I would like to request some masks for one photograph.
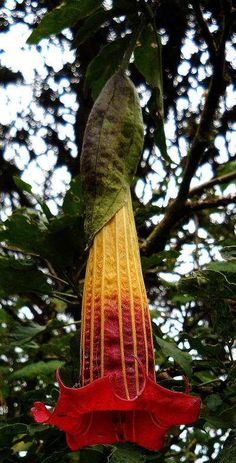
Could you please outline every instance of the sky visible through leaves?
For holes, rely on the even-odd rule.
[[[50,177],[46,192],[47,204],[53,215],[57,214],[71,181],[71,174],[65,165],[56,166],[57,154],[54,147],[49,147],[45,141],[46,127],[54,124],[53,108],[46,115],[35,99],[40,93],[40,80],[48,78],[48,68],[58,73],[67,63],[74,64],[75,52],[70,50],[67,40],[60,40],[55,36],[53,40],[43,39],[38,46],[27,46],[26,41],[30,33],[27,22],[30,28],[36,19],[30,12],[24,19],[24,23],[13,24],[8,31],[0,35],[0,56],[2,66],[9,67],[15,72],[21,71],[25,81],[10,84],[0,89],[0,123],[11,126],[10,135],[22,130],[28,130],[26,116],[31,111],[35,121],[41,127],[36,131],[29,132],[30,147],[37,156],[31,160],[27,149],[22,145],[6,140],[5,160],[13,161],[22,172],[22,180],[32,185],[33,192],[43,197],[45,193],[45,178]],[[222,261],[222,256],[217,245],[213,245],[210,253],[196,241],[190,242],[184,244],[173,268],[158,272],[163,289],[166,283],[171,284],[214,259]],[[165,209],[170,198],[175,198],[178,186],[175,176],[170,177],[165,197],[159,197],[159,186],[165,177],[166,173],[160,160],[160,151],[155,147],[150,158],[148,151],[144,152],[143,164],[148,157],[153,171],[148,173],[145,183],[140,177],[136,185],[136,194],[144,204],[149,205],[154,192],[157,197],[155,205]],[[65,78],[55,81],[49,77],[49,83],[63,104],[60,115],[64,122],[57,124],[56,131],[61,142],[67,144],[72,157],[76,158],[78,153],[74,128],[78,106],[76,96],[70,88],[69,80]],[[205,87],[198,83],[208,78],[211,73],[211,68],[208,63],[208,51],[202,46],[201,64],[197,70],[197,80],[193,78],[187,94],[179,96],[176,102],[176,110],[180,117],[189,108],[194,112],[198,111],[202,100],[205,96]],[[181,160],[187,155],[188,145],[184,136],[180,136],[176,145],[176,113],[170,108],[165,125],[168,153],[177,173],[180,168]],[[168,321],[161,303],[157,312],[154,295],[149,307],[155,313],[154,320],[161,324],[162,333],[170,335],[176,341],[183,327],[185,310],[173,309]],[[216,136],[214,143],[218,151],[217,162],[223,166],[228,160],[228,154],[233,156],[236,143],[236,123],[226,135],[227,145],[224,137],[220,135]],[[194,41],[191,30],[189,30],[182,46],[182,58],[178,70],[178,79],[184,78],[189,73],[189,60],[198,50]],[[213,176],[212,167],[208,162],[199,167],[191,184],[194,187],[208,180]],[[236,96],[232,85],[228,85],[226,92],[226,97],[220,101],[220,113],[233,108],[236,103]],[[207,231],[192,218],[182,227],[190,234],[194,234],[197,228],[198,238],[204,242],[207,237]],[[219,433],[219,443],[215,445],[212,457],[217,456],[220,444],[228,437],[228,432],[209,430],[210,437],[214,438]],[[57,319],[70,325],[66,329],[69,334],[75,329],[74,318],[59,312]],[[155,254],[151,263],[150,258],[143,258],[143,269],[151,274],[153,266],[158,267],[159,261]],[[142,106],[146,104],[150,96],[149,91],[142,84],[138,89]],[[0,211],[1,220],[5,221],[12,211],[11,204],[6,198],[4,202],[4,209]],[[222,190],[217,185],[217,192],[224,196],[235,195],[236,188],[235,183]],[[211,215],[214,225],[219,226],[224,223],[224,214],[215,210]],[[236,51],[231,44],[227,44],[227,60],[236,63]],[[159,360],[164,363],[163,356],[166,349],[171,362],[173,358],[169,349],[174,347],[166,344]],[[158,214],[145,222],[150,226],[160,221],[162,215]],[[30,319],[31,314],[26,306],[21,309],[20,317]],[[5,3],[5,13],[14,8],[15,1],[10,0]],[[186,349],[190,347],[188,339],[179,342],[178,347]],[[192,347],[190,353],[195,359],[199,359],[198,350]],[[209,405],[209,409],[217,408],[218,395]],[[202,463],[209,460],[203,456],[196,459],[196,463]],[[163,44],[168,40],[163,29],[161,36]],[[187,368],[182,356],[179,363],[182,369]],[[188,431],[184,430],[179,436],[183,441],[186,437]],[[177,305],[182,303],[181,296],[175,295]],[[72,33],[66,29],[64,36],[70,39]],[[196,456],[201,448],[197,445],[195,451]],[[178,450],[178,444],[173,444],[173,450]],[[228,205],[228,209],[233,211],[233,205]],[[26,451],[22,451],[20,456],[24,456]],[[55,364],[47,367],[54,369]],[[210,31],[214,32],[213,24]],[[75,70],[75,85],[77,79]],[[167,247],[167,252],[172,250]],[[175,379],[181,379],[181,375]],[[156,337],[158,342],[158,332]]]

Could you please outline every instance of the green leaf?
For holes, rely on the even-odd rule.
[[[74,215],[62,215],[51,219],[48,225],[48,232],[45,237],[46,253],[49,260],[57,267],[64,269],[73,265],[77,265],[82,257],[85,245],[84,222],[82,217],[75,212],[76,208],[75,201],[74,204],[69,206],[74,210]]]
[[[134,51],[135,64],[138,69],[143,75],[147,82],[153,89],[152,94],[148,103],[148,108],[155,125],[154,140],[162,155],[164,160],[170,164],[171,160],[167,152],[166,139],[164,129],[164,117],[163,94],[162,63],[162,46],[160,37],[153,29],[151,25],[143,29],[136,47]]]
[[[192,359],[190,355],[186,352],[184,352],[178,348],[174,342],[172,341],[166,341],[162,339],[159,337],[155,336],[156,341],[161,348],[161,349],[163,353],[166,357],[172,357],[179,366],[185,371],[186,375],[190,377],[192,374],[192,370],[191,365]]]
[[[4,225],[0,231],[0,239],[5,241],[12,246],[16,248],[16,250],[21,250],[37,254],[44,254],[42,250],[45,250],[45,244],[43,239],[46,228],[45,223],[41,219],[39,214],[35,212],[29,210],[23,209],[19,209],[12,214],[6,222],[4,222]]]
[[[33,322],[31,322],[24,326],[22,325],[16,327],[14,331],[13,337],[20,343],[25,343],[31,340],[46,330],[47,327],[38,324]]]
[[[104,460],[104,447],[102,446],[93,446],[93,447],[81,449],[80,452],[79,463],[102,463]]]
[[[60,367],[64,364],[64,362],[57,360],[51,360],[46,362],[42,361],[41,361],[34,363],[29,364],[17,370],[13,373],[10,376],[10,380],[14,380],[24,378],[35,378],[39,376],[41,377],[48,376],[52,376],[55,372],[56,369]]]
[[[79,176],[75,177],[71,180],[71,181],[69,190],[66,193],[63,203],[62,208],[64,213],[70,215],[81,215],[83,207],[82,200],[81,181]]]
[[[67,452],[63,451],[55,451],[49,456],[45,459],[42,460],[42,463],[56,463],[66,461],[62,458],[66,456]]]
[[[48,425],[35,423],[33,424],[29,424],[28,427],[28,431],[30,435],[30,436],[34,436],[40,433],[40,434],[48,431],[51,429],[53,429]]]
[[[172,161],[168,154],[167,149],[165,132],[164,127],[164,120],[158,117],[156,119],[156,128],[154,134],[154,140],[157,147],[158,147],[163,158],[169,165]]]
[[[146,220],[148,220],[153,217],[153,216],[161,214],[160,207],[150,204],[145,205],[145,207],[135,207],[135,203],[133,202],[135,218],[136,226],[136,228],[139,228],[143,226],[143,222]]]
[[[155,128],[154,135],[154,141],[156,145],[159,149],[161,153],[163,158],[166,162],[170,163],[172,162],[167,152],[166,139],[164,129],[164,118],[162,112],[163,112],[162,103],[163,96],[158,87],[157,87],[152,90],[151,96],[147,104],[148,109],[153,122]]]
[[[144,271],[150,268],[151,268],[164,264],[166,261],[168,267],[168,260],[170,264],[170,260],[174,265],[176,259],[179,257],[180,253],[178,251],[172,250],[168,250],[170,251],[162,251],[157,254],[154,254],[149,257],[142,257],[142,266]]]
[[[126,443],[128,444],[119,444],[121,445],[115,447],[113,452],[112,453],[109,458],[109,462],[112,463],[144,463],[145,461],[144,455],[140,452],[142,451],[134,445],[130,444]]]
[[[231,172],[236,172],[236,161],[229,161],[224,164],[218,167],[217,168],[217,177],[221,177],[223,175],[231,174]],[[232,182],[236,183],[236,179],[232,180],[230,180],[230,184]],[[225,186],[227,185],[225,184],[224,184]]]
[[[97,10],[87,18],[86,18],[84,22],[79,28],[72,45],[72,49],[77,47],[83,43],[89,38],[95,34],[98,30],[107,20],[113,16],[113,10],[108,11],[103,8],[100,8]]]
[[[65,0],[60,5],[50,12],[45,15],[37,27],[30,36],[27,41],[28,44],[37,44],[42,38],[46,38],[53,34],[57,34],[66,28],[73,26],[78,20],[82,19],[90,14],[100,6],[103,0]]]
[[[162,90],[162,72],[161,49],[161,42],[159,37],[154,31],[151,25],[144,28],[140,36],[136,47],[134,51],[135,64],[138,69],[143,75],[148,83],[151,87],[159,89],[161,98],[163,97]]]
[[[230,261],[232,262],[212,262],[208,264],[207,265],[205,269],[220,273],[224,274],[225,273],[232,273],[232,274],[236,273],[236,262]]]
[[[236,425],[236,405],[233,406],[228,408],[226,408],[220,413],[215,414],[217,415],[206,416],[207,422],[209,423],[217,429],[218,428],[226,429],[231,428],[235,429]]]
[[[217,173],[217,177],[223,176],[231,173],[236,172],[236,161],[228,161],[228,162],[218,167],[216,173]],[[220,185],[219,186],[222,192],[228,187],[228,185],[233,183],[234,184],[236,183],[236,179],[232,179]]]
[[[224,350],[222,345],[219,343],[217,339],[216,339],[214,345],[213,343],[209,344],[206,340],[206,334],[202,332],[202,336],[194,337],[186,333],[183,333],[182,339],[187,339],[192,349],[193,349],[197,350],[199,354],[206,358],[212,359],[213,358],[217,358],[224,354]]]
[[[92,92],[92,96],[94,100],[96,99],[107,81],[114,73],[118,68],[122,60],[123,56],[128,44],[128,39],[126,36],[125,38],[116,40],[103,47],[96,57],[91,61],[87,69],[85,77],[85,89],[90,88]]]
[[[148,257],[143,256],[141,260],[142,262],[142,267],[144,272],[149,269],[152,268],[156,267],[162,264],[163,260],[164,259],[157,254],[154,254]]]
[[[80,369],[80,358],[74,355],[74,352],[80,352],[81,333],[81,329],[79,327],[76,332],[73,335],[70,340],[70,352],[73,366],[76,371]]]
[[[226,260],[236,260],[236,246],[234,245],[230,245],[232,246],[226,246],[222,248],[221,253],[222,257]]]
[[[51,286],[47,282],[47,276],[37,268],[36,264],[35,264],[30,260],[17,260],[13,257],[0,257],[0,297],[6,297],[23,293],[27,294],[31,292],[45,294],[51,294],[52,290]]]
[[[19,452],[24,452],[29,450],[32,445],[32,442],[25,442],[25,438],[27,441],[28,436],[23,435],[20,435],[18,439],[17,439],[15,444],[14,442],[11,448],[11,449],[15,455],[21,453]]]
[[[71,185],[71,189],[67,193],[63,205],[64,211],[70,213],[70,215],[66,213],[52,218],[48,221],[44,220],[44,215],[24,209],[20,209],[13,213],[0,229],[0,239],[6,242],[14,250],[27,252],[48,260],[53,266],[62,269],[71,265],[76,261],[77,263],[82,255],[85,245],[84,227],[82,215],[82,208],[80,186],[76,179]]]
[[[171,299],[173,303],[185,304],[190,302],[194,300],[193,296],[187,295],[188,294],[183,295],[179,294],[175,294],[177,295],[174,295]]]
[[[222,405],[222,400],[219,394],[211,394],[207,399],[206,403],[208,408],[213,411],[215,411],[220,407],[218,406]]]
[[[12,424],[0,424],[0,448],[7,448],[11,445],[12,441],[16,439],[19,434],[23,434],[27,433],[27,425],[23,423],[16,423]]]
[[[236,435],[235,431],[231,431],[229,435],[219,456],[216,461],[216,463],[232,463],[235,461],[236,451]]]
[[[230,368],[232,369],[229,369],[228,380],[231,381],[235,381],[236,379],[236,363],[235,365]]]
[[[15,177],[17,176],[13,177],[14,181],[16,185],[20,190],[28,192],[30,194],[32,193],[32,189],[31,185],[22,180],[20,177]]]
[[[14,176],[13,178],[15,183],[17,187],[23,191],[25,191],[35,198],[34,199],[38,202],[38,204],[41,206],[42,210],[47,218],[48,219],[52,218],[52,214],[45,202],[43,202],[39,195],[33,193],[31,185],[23,181],[21,178]]]
[[[178,284],[178,291],[185,292],[202,300],[206,299],[208,304],[212,306],[213,310],[224,310],[223,303],[228,298],[235,300],[236,272],[236,261],[232,259],[228,261],[214,262],[207,264],[204,268],[192,273],[190,276],[182,278]]]

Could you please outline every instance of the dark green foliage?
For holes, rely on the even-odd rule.
[[[213,262],[207,265],[204,269],[194,273],[180,281],[179,286],[182,292],[185,292],[193,296],[202,302],[202,309],[208,311],[217,334],[225,337],[231,339],[235,338],[236,330],[235,316],[236,292],[236,262],[230,260],[227,262]],[[231,329],[229,333],[229,325]]]
[[[151,25],[144,28],[141,34],[136,48],[134,52],[135,64],[145,78],[147,83],[153,88],[153,91],[148,106],[155,125],[155,130],[154,137],[156,145],[158,146],[164,159],[169,160],[167,152],[164,128],[163,115],[164,117],[163,88],[162,63],[162,49],[161,40],[159,34],[155,31]]]
[[[125,463],[128,461],[131,463],[144,463],[145,461],[145,457],[142,453],[137,447],[133,446],[130,444],[126,444],[122,446],[121,445],[114,448],[111,454],[110,458],[110,462],[113,463]]]
[[[159,38],[150,25],[148,28],[144,28],[138,40],[138,43],[135,49],[135,64],[140,71],[144,76],[148,84],[153,88],[158,87],[160,94],[160,106],[163,106],[162,74],[161,51],[161,43]]]
[[[0,291],[0,296],[4,298],[9,295],[13,295],[33,292],[45,294],[51,294],[51,287],[47,282],[47,278],[42,272],[38,270],[37,266],[29,259],[23,259],[17,260],[13,257],[0,257],[0,272],[1,276]]]
[[[191,366],[192,357],[187,352],[183,352],[171,341],[167,341],[162,339],[155,335],[155,339],[157,346],[160,346],[161,350],[165,357],[172,357],[175,361],[183,370],[188,377],[191,377],[192,373]]]
[[[236,453],[236,439],[235,432],[233,431],[231,431],[228,438],[227,438],[225,447],[224,448],[220,455],[221,456],[217,459],[217,463],[229,463],[233,461],[234,461]]]
[[[105,8],[100,7],[93,13],[89,16],[79,28],[74,41],[73,46],[74,47],[76,48],[83,43],[97,32],[102,25],[113,16],[113,11],[107,11],[103,9]],[[97,62],[98,66],[100,65],[100,58]],[[101,78],[100,74],[99,73],[99,78]],[[94,62],[94,68],[95,66],[96,62],[95,64]],[[105,63],[101,64],[105,65]]]
[[[167,250],[165,251],[160,252],[157,254],[152,254],[151,256],[147,257],[143,256],[142,259],[142,267],[144,272],[149,269],[153,268],[157,268],[160,270],[164,268],[169,270],[173,270],[174,265],[175,267],[176,260],[179,255],[179,252],[174,250]]]
[[[127,38],[123,39],[120,39],[112,42],[103,47],[98,54],[90,63],[87,69],[85,77],[85,87],[91,89],[92,96],[94,100],[96,99],[107,81],[117,70],[121,62],[126,49],[128,44]]]
[[[29,38],[28,41],[29,44],[34,44],[38,43],[41,39],[60,32],[64,29],[71,26],[77,22],[78,20],[83,18],[94,12],[101,4],[101,0],[64,0],[60,6],[56,8],[45,16],[42,20],[38,26],[33,32]]]

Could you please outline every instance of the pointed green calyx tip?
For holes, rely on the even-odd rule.
[[[81,157],[81,170],[82,190],[84,195],[85,209],[85,230],[90,244],[95,235],[113,216],[124,204],[129,196],[129,187],[136,170],[143,144],[144,135],[142,114],[138,95],[133,84],[123,71],[118,71],[109,79],[96,101],[90,114],[85,131]]]

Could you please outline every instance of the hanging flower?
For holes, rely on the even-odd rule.
[[[85,446],[130,441],[153,451],[162,448],[168,429],[175,425],[192,423],[198,418],[201,400],[186,393],[175,392],[164,388],[155,383],[154,358],[150,317],[141,267],[138,244],[128,183],[123,182],[124,176],[128,179],[127,171],[117,180],[110,181],[112,175],[117,176],[117,171],[124,169],[125,156],[129,156],[134,133],[140,141],[140,110],[134,88],[128,79],[120,72],[111,78],[94,106],[86,130],[82,161],[82,178],[93,178],[92,183],[84,183],[88,196],[87,207],[87,229],[91,244],[85,278],[82,309],[81,360],[81,387],[77,389],[67,387],[63,384],[57,370],[57,378],[60,388],[60,397],[52,414],[41,402],[35,402],[32,412],[36,421],[54,425],[66,432],[67,442],[72,451]],[[128,163],[131,173],[134,168],[134,161]],[[117,160],[117,153],[121,152],[121,146],[123,155]],[[127,131],[127,121],[133,121]],[[113,131],[118,124],[119,133]],[[96,152],[96,164],[92,161],[94,157]],[[99,137],[99,147],[95,142]],[[114,146],[117,152],[114,158]],[[139,117],[133,118],[133,114]]]

